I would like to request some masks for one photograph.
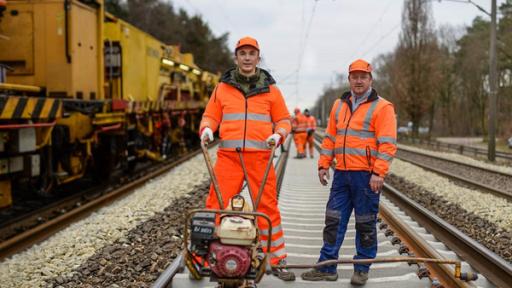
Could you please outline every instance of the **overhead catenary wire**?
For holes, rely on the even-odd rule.
[[[365,45],[367,41],[375,30],[379,23],[381,23],[383,18],[386,14],[393,3],[397,3],[397,1],[395,0],[390,0],[384,8],[382,13],[381,14],[377,19],[371,26],[368,32],[361,42],[356,46],[356,49],[360,49],[360,47],[365,47],[362,45]],[[351,59],[354,59],[357,53],[358,52],[354,52],[352,55]]]
[[[296,105],[298,104],[299,100],[300,75],[303,60],[305,51],[306,49],[309,36],[316,10],[316,5],[317,7],[318,0],[315,0],[313,4],[311,15],[307,25],[306,28],[299,52],[299,58],[297,67],[296,72],[295,98]]]
[[[401,22],[395,25],[395,26],[382,36],[368,49],[362,54],[360,55],[363,57],[365,56],[376,48],[380,43],[381,42],[391,35],[401,24]]]

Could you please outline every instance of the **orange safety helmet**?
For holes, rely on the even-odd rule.
[[[358,59],[356,60],[350,64],[349,69],[349,73],[353,72],[358,71],[364,72],[371,73],[373,69],[371,65],[366,61],[362,59]]]
[[[235,52],[240,48],[244,46],[250,46],[258,50],[258,51],[260,50],[259,45],[256,39],[255,39],[251,37],[247,36],[242,38],[236,44]]]

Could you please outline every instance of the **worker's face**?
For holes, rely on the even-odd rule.
[[[259,63],[260,59],[259,55],[259,51],[253,47],[249,46],[245,46],[238,49],[235,55],[235,61],[241,73],[245,75],[251,75],[255,73],[256,67]]]
[[[350,73],[348,78],[349,80],[351,90],[357,95],[361,95],[363,94],[368,90],[372,83],[372,77],[370,73],[364,72],[355,71],[355,72]]]
[[[308,112],[304,112],[304,115],[308,117],[310,116],[310,113]]]

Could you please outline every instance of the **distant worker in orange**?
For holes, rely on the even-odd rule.
[[[364,60],[359,59],[350,64],[348,78],[351,90],[343,94],[340,99],[336,100],[331,111],[318,165],[318,176],[322,185],[328,185],[330,164],[336,159],[336,165],[329,199],[326,206],[325,225],[323,232],[323,245],[320,252],[319,262],[338,258],[340,248],[343,243],[349,220],[354,209],[356,234],[355,238],[356,254],[353,259],[371,259],[377,256],[377,236],[376,223],[381,189],[396,151],[396,119],[393,104],[381,97],[372,86],[372,66]],[[334,281],[338,278],[336,264],[311,270],[302,274],[303,280],[316,281]],[[368,281],[369,264],[355,264],[350,284],[363,285]]]
[[[300,112],[300,108],[296,107],[294,111],[295,116],[292,120],[292,125],[294,140],[296,146],[297,154],[296,158],[305,158],[305,147],[307,136],[307,121],[304,115]]]
[[[229,204],[229,199],[241,191],[244,180],[244,175],[239,157],[235,149],[241,148],[243,155],[252,193],[257,192],[265,171],[266,165],[270,157],[270,146],[272,142],[279,145],[285,140],[291,130],[290,116],[283,97],[273,78],[267,71],[257,67],[260,60],[260,50],[258,42],[254,38],[244,37],[237,42],[235,50],[235,61],[238,66],[225,72],[221,78],[220,82],[213,92],[207,105],[200,126],[200,138],[209,141],[214,141],[213,132],[220,130],[220,144],[214,169],[217,176],[225,206]],[[268,225],[266,221],[258,221],[264,250],[269,237],[271,238],[270,261],[272,265],[285,264],[287,255],[285,247],[283,230],[281,224],[281,218],[277,203],[276,180],[275,170],[271,167],[257,211],[269,216],[272,223],[272,235],[268,235]],[[295,274],[285,269],[272,269],[273,274],[285,281],[295,281]],[[206,203],[206,208],[218,209],[218,201],[212,184]]]
[[[310,114],[309,110],[305,108],[304,113],[304,118],[305,116],[307,126],[306,130],[307,134],[306,145],[306,150],[309,151],[310,158],[314,158],[314,135],[316,128],[316,118]]]

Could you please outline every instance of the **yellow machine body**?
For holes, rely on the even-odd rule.
[[[59,0],[10,0],[0,17],[0,161],[6,168],[0,170],[0,208],[10,206],[12,190],[17,188],[16,179],[31,179],[21,182],[34,184],[47,193],[56,184],[68,183],[84,176],[87,169],[102,170],[104,174],[118,166],[132,166],[132,162],[144,159],[163,160],[168,156],[170,147],[175,151],[185,151],[189,142],[184,138],[197,132],[201,112],[219,79],[219,75],[202,70],[194,63],[193,54],[181,53],[179,46],[166,44],[132,25],[105,12],[103,1]]]

